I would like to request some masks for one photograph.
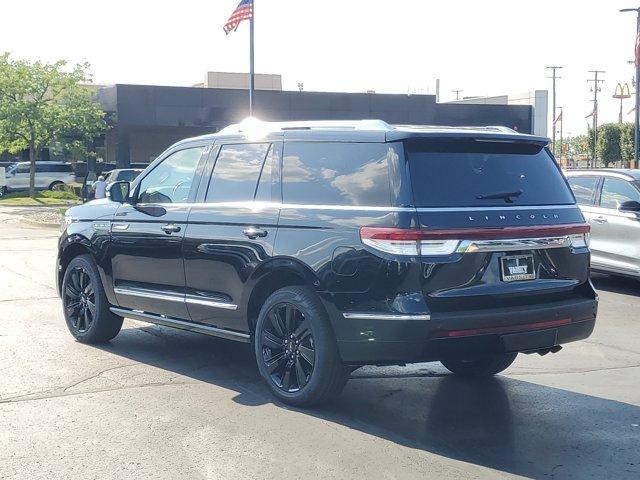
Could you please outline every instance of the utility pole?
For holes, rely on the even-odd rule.
[[[635,169],[639,167],[638,162],[640,158],[640,97],[640,60],[639,56],[640,26],[640,7],[634,8],[621,9],[620,12],[635,12],[637,16],[636,27],[635,61],[636,72],[635,79],[635,111],[634,158]]]
[[[459,94],[464,91],[460,89],[456,90],[452,90],[452,92],[456,94],[456,100],[460,100],[460,96]]]
[[[586,80],[589,82],[593,82],[592,90],[594,94],[594,98],[593,100],[594,104],[593,113],[593,134],[594,138],[593,145],[593,153],[592,151],[593,159],[593,168],[597,165],[596,151],[597,139],[598,131],[597,133],[598,123],[598,94],[601,89],[599,85],[605,81],[598,78],[600,74],[607,73],[604,71],[594,70],[588,72],[594,74],[594,78]]]
[[[561,79],[561,77],[557,76],[557,71],[563,68],[562,66],[549,66],[545,68],[548,70],[552,70],[552,77],[546,77],[552,79],[552,122],[555,122],[556,116],[556,80]],[[555,156],[556,152],[556,133],[555,124],[553,125],[552,140],[552,150]]]

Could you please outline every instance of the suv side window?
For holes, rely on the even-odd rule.
[[[197,166],[205,147],[198,147],[177,151],[167,157],[142,179],[139,186],[138,203],[181,203],[187,201]]]
[[[600,202],[600,206],[603,208],[615,209],[617,210],[620,204],[629,201],[636,201],[640,202],[640,192],[629,182],[621,179],[605,177]]]
[[[598,181],[598,177],[584,176],[575,176],[573,177],[569,177],[567,180],[576,198],[577,203],[581,205],[593,205],[593,195]]]
[[[30,171],[30,165],[28,164],[21,164],[23,165],[18,165],[18,167],[16,169],[16,174],[22,174],[29,173]]]
[[[388,161],[387,156],[388,146],[384,144],[372,143],[290,142],[285,144],[283,164],[283,202],[291,204],[343,205],[354,206],[389,206],[391,202]]]
[[[271,145],[267,143],[257,143],[255,144],[230,144],[222,146],[216,161],[205,199],[205,203],[244,201],[253,200],[256,192],[256,187],[268,152]]]

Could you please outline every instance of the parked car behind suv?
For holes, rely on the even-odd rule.
[[[219,133],[178,142],[159,157],[132,183],[112,183],[111,198],[72,208],[66,214],[59,245],[57,282],[68,327],[79,342],[100,343],[116,337],[126,317],[254,344],[259,371],[276,397],[291,404],[307,405],[327,400],[341,391],[352,369],[363,366],[440,360],[451,372],[462,375],[493,375],[509,367],[519,352],[544,354],[557,351],[566,343],[588,337],[594,328],[598,300],[589,279],[588,227],[566,182],[547,149],[548,139],[490,128],[463,129],[396,127],[377,121],[282,124],[251,122],[229,127]]]
[[[640,278],[640,170],[620,169],[593,169],[589,170],[570,170],[565,173],[572,188],[578,203],[586,219],[591,225],[592,271]]]
[[[118,181],[125,181],[132,182],[144,169],[148,165],[133,164],[131,168],[121,169],[113,168],[109,170],[102,170],[98,173],[104,176],[105,182],[110,183]],[[85,202],[94,199],[95,193],[93,189],[93,184],[97,179],[99,175],[94,172],[90,175],[86,175],[83,180],[82,191],[82,200]],[[99,164],[101,168],[106,165],[112,167],[112,164]]]
[[[73,183],[75,179],[73,168],[71,163],[56,161],[36,161],[35,170],[35,187],[38,189],[45,189],[54,190],[64,187],[64,185]],[[6,169],[7,191],[16,191],[29,189],[30,179],[30,162],[19,162]]]

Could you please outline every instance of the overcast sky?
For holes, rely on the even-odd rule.
[[[635,15],[617,13],[620,8],[639,6],[631,0],[482,0],[256,0],[256,71],[282,74],[285,89],[296,89],[297,81],[304,81],[305,90],[401,93],[435,93],[435,78],[441,78],[441,102],[455,98],[454,89],[462,89],[464,96],[507,94],[552,87],[544,67],[548,65],[564,65],[558,88],[558,105],[565,107],[565,132],[571,134],[586,133],[586,116],[592,109],[588,69],[606,70],[602,87],[600,123],[617,121],[619,103],[611,97],[617,82],[631,82],[634,67],[626,63],[633,58],[635,35]],[[3,0],[0,51],[7,51],[17,58],[91,62],[95,83],[131,83],[187,86],[203,81],[205,71],[248,71],[248,23],[227,37],[221,28],[239,0],[182,0],[178,1],[144,0]],[[624,107],[625,120],[632,121],[632,99]]]

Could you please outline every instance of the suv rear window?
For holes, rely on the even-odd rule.
[[[291,204],[365,206],[389,206],[391,201],[387,154],[388,146],[384,144],[371,143],[291,142],[285,144],[283,164],[283,202]]]
[[[574,203],[573,196],[555,162],[542,146],[526,143],[505,143],[470,140],[410,140],[405,143],[411,172],[414,200],[417,207],[460,207],[561,205]]]

